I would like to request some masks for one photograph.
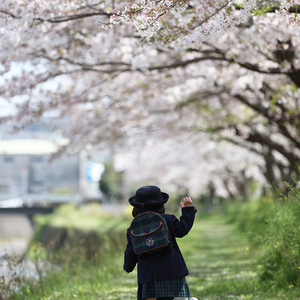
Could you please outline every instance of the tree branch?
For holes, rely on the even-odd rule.
[[[269,119],[268,109],[263,106],[260,104],[255,104],[248,101],[246,97],[240,94],[236,94],[232,96],[237,99],[244,104],[249,107],[258,112],[264,116]]]
[[[295,169],[296,165],[300,162],[298,158],[291,152],[287,151],[286,148],[279,144],[273,141],[267,136],[261,134],[257,132],[253,132],[255,133],[249,133],[248,138],[247,136],[246,141],[257,143],[267,146],[271,149],[275,150],[284,156],[289,162],[292,168]],[[240,134],[236,131],[238,135]]]
[[[17,19],[21,19],[21,17],[19,17],[7,11],[1,10],[0,9],[0,13],[2,13],[8,15],[13,18]]]
[[[243,95],[237,94],[233,96],[239,100],[247,106],[251,108],[262,115],[267,119],[270,124],[274,124],[275,123],[278,127],[282,135],[286,137],[289,140],[294,143],[295,146],[300,149],[300,142],[294,137],[291,134],[287,128],[284,123],[284,119],[288,119],[284,116],[284,112],[282,109],[283,116],[280,118],[276,118],[272,113],[271,115],[268,109],[268,108],[263,107],[262,105],[257,103],[257,104],[252,103],[246,99]]]
[[[300,9],[296,7],[298,6],[296,5],[297,6],[290,7],[288,12],[290,13],[294,13],[296,14],[300,12]],[[267,12],[268,13],[274,13],[279,10],[279,6],[274,6],[270,8],[269,8]]]
[[[264,157],[264,153],[255,148],[252,144],[246,143],[241,143],[241,142],[231,138],[227,137],[221,137],[221,140],[224,140],[229,142],[235,145],[248,150],[257,154]]]
[[[179,109],[192,103],[197,102],[200,100],[212,97],[221,95],[224,91],[225,90],[221,90],[221,91],[212,92],[206,91],[208,92],[199,93],[192,95],[185,101],[183,101],[180,103],[176,105],[175,110]]]
[[[87,71],[91,71],[103,73],[107,73],[124,72],[131,71],[131,68],[122,69],[102,70],[95,68],[95,66],[107,66],[105,65],[111,66],[109,65],[118,66],[126,66],[128,67],[132,65],[130,64],[129,64],[121,62],[113,62],[115,61],[108,62],[104,62],[93,64],[88,64],[80,62],[75,61],[68,57],[64,57],[60,56],[55,58],[50,57],[44,54],[39,54],[35,57],[40,57],[46,59],[50,61],[58,61],[63,60],[67,62],[72,65],[80,67],[81,68],[75,71],[80,71],[84,70]]]
[[[113,15],[112,13],[108,13],[101,11],[102,12],[86,13],[73,15],[67,16],[61,16],[53,18],[47,19],[37,18],[33,18],[33,20],[38,21],[38,23],[46,22],[55,23],[60,23],[68,21],[72,21],[74,20],[86,18],[96,16],[109,16]]]
[[[191,28],[192,29],[194,29],[200,26],[206,22],[211,18],[213,17],[226,7],[229,3],[231,1],[227,1],[225,4],[217,9],[216,10],[215,12],[207,17],[202,21],[200,22],[196,25]]]

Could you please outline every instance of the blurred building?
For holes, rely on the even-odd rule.
[[[99,181],[104,170],[104,165],[100,162],[103,158],[103,154],[98,152],[90,153],[83,151],[71,155],[64,154],[50,161],[52,154],[56,152],[59,146],[62,142],[51,132],[47,132],[47,127],[35,125],[15,135],[8,135],[2,127],[0,142],[0,207],[18,207],[24,205],[46,205],[58,203],[90,201],[94,200],[99,201],[103,201],[103,197],[99,189]]]

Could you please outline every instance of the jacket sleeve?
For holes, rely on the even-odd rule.
[[[193,225],[195,217],[195,213],[198,211],[192,206],[190,207],[186,207],[182,208],[182,214],[179,221],[173,214],[172,216],[171,225],[170,223],[169,229],[171,233],[174,237],[180,237],[178,238],[185,236],[189,232]]]
[[[138,260],[138,256],[134,252],[130,236],[129,231],[128,229],[127,232],[127,245],[126,249],[124,253],[124,265],[123,267],[126,272],[128,272],[128,273],[133,271],[136,265]]]

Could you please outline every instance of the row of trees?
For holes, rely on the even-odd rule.
[[[70,0],[58,1],[23,1],[18,5],[12,0],[3,3],[1,10],[1,81],[0,94],[3,100],[17,107],[14,115],[2,117],[2,123],[11,121],[21,126],[37,119],[47,112],[68,117],[68,125],[62,128],[64,134],[71,142],[60,151],[76,151],[88,144],[109,143],[122,148],[135,164],[139,161],[142,169],[151,170],[155,177],[174,182],[178,185],[181,179],[191,179],[196,187],[201,182],[208,183],[211,179],[222,182],[225,190],[233,195],[242,191],[246,182],[252,175],[247,175],[249,166],[258,168],[270,184],[280,186],[283,180],[290,181],[297,174],[300,157],[299,110],[300,63],[299,53],[300,43],[297,34],[297,6],[294,1],[255,1],[240,1],[239,5],[231,1],[170,1],[156,2],[142,1],[134,6],[115,1]],[[109,24],[109,20],[120,23],[107,30],[101,29],[101,24]],[[142,178],[140,170],[131,172],[137,174],[137,180]],[[240,153],[236,147],[245,149]],[[171,165],[174,172],[168,172]],[[175,14],[167,13],[173,9]]]

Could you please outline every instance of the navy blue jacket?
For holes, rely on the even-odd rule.
[[[124,255],[124,265],[123,267],[126,272],[132,272],[138,262],[138,284],[140,284],[151,281],[153,272],[154,272],[158,281],[187,276],[189,273],[175,238],[180,238],[184,236],[189,232],[193,225],[195,214],[197,211],[193,206],[182,208],[182,215],[179,221],[174,215],[166,214],[162,214],[168,225],[171,235],[173,243],[171,250],[165,250],[145,257],[141,257],[135,254],[132,245],[129,229],[127,231],[127,239],[128,243]]]

